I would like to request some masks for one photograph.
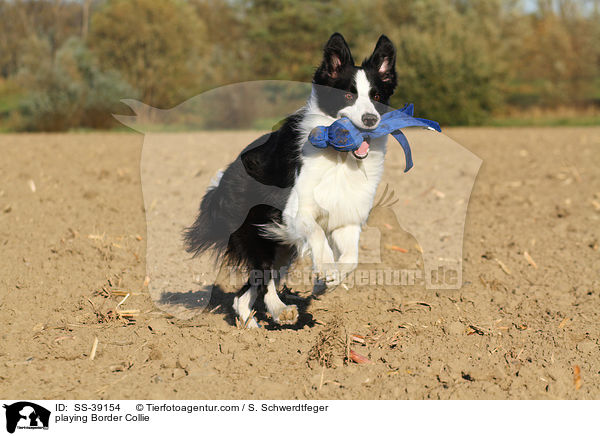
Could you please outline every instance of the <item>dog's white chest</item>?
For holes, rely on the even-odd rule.
[[[352,224],[363,225],[366,221],[373,203],[374,196],[382,175],[385,152],[385,137],[376,144],[373,144],[368,157],[363,160],[358,160],[349,153],[341,153],[333,151],[321,151],[305,155],[302,168],[295,185],[285,214],[290,218],[296,216],[301,220],[310,216],[327,232],[343,226]]]

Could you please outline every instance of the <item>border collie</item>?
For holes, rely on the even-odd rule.
[[[376,129],[383,113],[389,110],[387,104],[396,87],[395,48],[385,34],[380,37],[372,54],[359,66],[355,66],[349,47],[341,34],[335,32],[326,43],[322,62],[314,74],[311,94],[305,106],[285,120],[280,129],[260,138],[245,148],[236,160],[212,183],[201,202],[199,213],[193,225],[185,230],[184,239],[187,251],[196,255],[212,249],[219,258],[231,265],[250,271],[250,278],[234,300],[234,309],[245,326],[258,327],[256,319],[250,315],[257,296],[264,295],[265,307],[277,324],[295,324],[298,318],[297,306],[284,304],[278,296],[277,289],[289,266],[300,254],[310,253],[315,277],[315,286],[329,286],[337,284],[357,266],[360,230],[367,221],[383,171],[387,137],[374,139],[352,152],[316,148],[308,140],[309,133],[317,126],[328,126],[341,117],[346,117],[360,129]]]

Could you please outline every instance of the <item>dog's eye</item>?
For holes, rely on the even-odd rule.
[[[381,98],[379,94],[375,94],[373,97],[373,100],[378,102],[378,100],[379,102]]]
[[[346,93],[345,96],[346,100],[350,101],[354,99],[354,95],[351,93]]]

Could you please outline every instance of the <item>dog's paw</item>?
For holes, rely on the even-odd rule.
[[[341,273],[340,270],[336,269],[331,269],[326,272],[325,279],[325,284],[326,284],[328,288],[338,286],[341,282],[343,278]]]
[[[338,286],[339,286],[345,277],[342,272],[336,269],[329,269],[323,273],[315,275],[313,290],[313,294],[318,294],[333,290]]]
[[[273,320],[277,323],[281,325],[288,325],[295,324],[298,319],[298,310],[296,305],[285,305],[280,310],[275,313],[271,314],[273,316]]]
[[[249,329],[260,328],[260,326],[257,321],[255,317],[252,317],[246,320],[242,320],[239,316],[236,319],[236,326],[241,329]]]
[[[320,295],[335,288],[336,287],[330,280],[329,282],[324,278],[322,278],[318,277],[314,279],[313,290],[313,295]]]
[[[251,308],[244,306],[240,300],[240,298],[236,296],[233,303],[233,309],[237,315],[236,320],[236,326],[239,328],[259,328],[260,326],[257,322],[256,318],[254,317],[255,311],[251,310]]]

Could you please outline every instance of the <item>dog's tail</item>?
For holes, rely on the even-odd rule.
[[[219,187],[220,181],[223,175],[223,171],[219,171],[211,181],[211,183],[201,202],[199,213],[194,223],[183,231],[184,246],[187,252],[192,253],[195,257],[209,250],[213,250],[219,258],[226,250],[232,230],[228,228],[223,221],[223,216],[221,194]]]

